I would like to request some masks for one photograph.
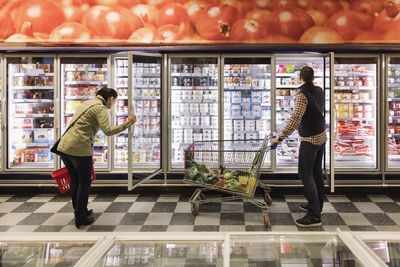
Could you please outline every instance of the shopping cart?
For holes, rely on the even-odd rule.
[[[204,203],[230,201],[240,199],[246,200],[261,208],[264,218],[264,222],[266,227],[270,226],[268,214],[269,207],[272,203],[272,199],[270,195],[271,188],[263,183],[259,182],[260,170],[266,167],[265,154],[271,150],[276,148],[276,144],[268,146],[271,136],[267,136],[263,139],[243,140],[222,140],[195,142],[188,147],[185,151],[185,171],[184,182],[200,186],[201,188],[196,189],[189,201],[192,206],[192,213],[196,216],[199,212],[199,205]],[[214,190],[230,194],[230,196],[214,198],[206,198],[203,192]],[[258,186],[264,190],[264,201],[254,199],[254,195]]]

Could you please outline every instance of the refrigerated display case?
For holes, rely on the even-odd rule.
[[[222,242],[206,242],[202,241],[198,242],[182,242],[170,241],[168,242],[159,241],[155,242],[117,242],[95,266],[171,266],[222,266]]]
[[[107,87],[108,83],[108,70],[107,57],[91,56],[85,57],[60,57],[61,89],[61,135],[65,131],[77,108],[80,104],[90,99],[94,98],[97,90],[102,87]],[[109,153],[108,149],[109,138],[100,130],[96,135],[94,146],[94,153],[93,158],[95,161],[95,169],[109,169],[108,166]]]
[[[202,55],[197,56],[170,56],[169,61],[169,96],[170,120],[170,127],[169,131],[170,137],[169,150],[170,156],[169,169],[184,169],[184,150],[187,146],[195,141],[207,141],[219,139],[219,92],[218,87],[219,73],[218,69],[219,63],[218,57]]]
[[[55,131],[54,124],[55,120],[54,111],[55,105],[54,101],[55,87],[54,62],[55,58],[51,56],[42,57],[36,56],[18,56],[6,58],[7,70],[7,135],[7,168],[12,169],[25,170],[29,169],[44,170],[51,170],[55,168],[54,154],[50,153],[50,148],[54,142]]]
[[[387,158],[387,164],[386,168],[392,170],[400,169],[400,58],[396,57],[388,57],[387,76],[387,91],[386,93],[387,97],[386,104],[388,108],[387,113],[387,117],[386,121],[387,125]]]
[[[128,82],[128,76],[129,72],[128,63],[128,55],[118,55],[113,58],[114,68],[114,87],[118,93],[118,97],[116,103],[114,107],[114,120],[117,125],[123,122],[128,113],[128,93],[129,89]],[[128,169],[128,130],[126,130],[114,136],[114,169]]]
[[[339,170],[360,169],[378,169],[378,156],[378,120],[377,113],[379,109],[378,104],[378,69],[379,57],[373,57],[335,56],[334,75],[335,79],[334,94],[335,135],[334,148],[335,169]]]
[[[56,266],[72,266],[92,247],[94,243],[62,242],[32,242],[28,243],[24,242],[0,242],[0,266],[43,266],[47,267]]]
[[[329,101],[329,84],[325,80],[330,78],[326,70],[326,64],[331,64],[324,59],[324,56],[302,56],[292,55],[290,56],[277,56],[276,61],[276,88],[275,92],[276,106],[276,110],[275,114],[276,132],[279,133],[283,130],[294,109],[296,96],[299,91],[298,89],[301,85],[300,78],[300,69],[303,67],[308,66],[313,68],[315,77],[314,84],[322,88]],[[276,150],[276,168],[281,169],[292,169],[297,168],[298,160],[298,153],[300,142],[299,136],[297,130],[292,135],[287,138],[281,143]],[[330,118],[326,118],[328,124]],[[328,108],[326,105],[325,110]]]
[[[254,139],[264,139],[266,135],[271,135],[271,58],[253,56],[250,57],[227,56],[223,58],[224,77],[223,92],[223,114],[220,115],[223,117],[223,140],[247,140],[250,142]],[[267,153],[262,168],[271,168],[271,153]],[[229,150],[233,147],[224,147],[224,150]],[[233,143],[226,142],[223,144],[228,145]]]
[[[230,259],[230,266],[234,267],[239,266],[297,266],[301,267],[314,266],[363,266],[341,239],[334,235],[306,236],[286,235],[282,234],[281,235],[259,236],[233,235],[230,240],[230,244],[232,252]]]
[[[0,93],[1,99],[3,96],[3,61],[3,57],[0,53]],[[3,147],[2,138],[2,132],[0,129],[0,170],[4,169],[3,168],[2,161],[2,145]],[[0,118],[1,121],[2,116],[1,117],[2,109],[2,101],[0,101]],[[0,126],[1,124],[3,128],[2,120],[1,122],[0,120]]]

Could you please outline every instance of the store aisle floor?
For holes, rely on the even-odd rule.
[[[89,201],[89,208],[93,209],[96,220],[94,224],[77,230],[74,225],[72,204],[68,195],[47,194],[31,195],[1,195],[0,196],[0,232],[23,232],[94,231],[142,231],[286,231],[301,231],[305,230],[328,231],[334,231],[338,228],[342,230],[363,231],[400,231],[400,196],[395,194],[391,195],[328,195],[325,204],[322,216],[323,227],[308,229],[297,228],[294,221],[305,214],[298,209],[299,203],[306,201],[303,195],[273,195],[273,203],[269,213],[271,228],[265,228],[262,214],[259,208],[246,201],[200,204],[200,214],[194,217],[191,212],[191,206],[188,200],[191,194],[129,194],[91,195]]]

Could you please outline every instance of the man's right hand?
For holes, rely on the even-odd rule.
[[[136,122],[136,116],[135,115],[131,115],[128,117],[128,121],[129,121],[133,124],[137,123]]]

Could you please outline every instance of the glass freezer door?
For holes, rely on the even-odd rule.
[[[294,109],[296,96],[299,92],[298,88],[301,86],[300,79],[300,71],[302,67],[308,66],[313,68],[315,77],[314,84],[324,89],[325,91],[325,80],[327,76],[325,76],[325,60],[323,56],[286,55],[284,56],[277,56],[276,61],[276,130],[278,134],[281,133],[288,121]],[[276,149],[276,167],[280,169],[293,169],[297,168],[298,162],[298,155],[300,143],[300,138],[296,130],[293,134],[284,140]]]
[[[7,118],[8,148],[7,168],[12,169],[45,169],[50,170],[55,168],[54,155],[49,151],[54,142],[54,89],[55,85],[54,68],[54,57],[25,57],[7,57],[7,82],[8,114]]]
[[[377,155],[377,147],[378,125],[377,121],[378,85],[377,79],[378,71],[378,57],[335,57],[334,73],[335,81],[334,93],[335,135],[336,136],[334,149],[335,165],[335,169],[376,169],[378,160]]]
[[[158,54],[130,53],[128,64],[130,68],[129,73],[132,73],[129,77],[131,85],[131,90],[129,90],[127,103],[122,99],[125,102],[118,105],[117,115],[121,115],[118,119],[117,124],[121,123],[125,121],[127,115],[132,114],[136,114],[137,120],[134,126],[128,129],[128,159],[129,163],[128,172],[128,189],[131,190],[140,184],[156,176],[161,173],[161,113],[162,63],[162,56]],[[133,172],[145,173],[145,178],[139,178],[139,174],[133,177]],[[126,113],[120,108],[124,106],[128,104],[129,113]],[[117,140],[117,144],[127,142],[121,136],[121,140]]]
[[[63,57],[60,59],[61,67],[61,133],[64,133],[78,106],[84,102],[93,98],[94,98],[97,90],[102,87],[107,87],[108,76],[107,59],[106,57],[92,57]],[[101,130],[96,134],[96,138],[94,144],[94,153],[93,158],[95,161],[95,169],[108,169],[108,139]]]
[[[218,105],[219,101],[218,80],[218,57],[177,57],[170,57],[170,69],[169,86],[170,124],[169,165],[170,169],[184,169],[184,150],[191,144],[196,141],[207,141],[219,139],[219,126]]]
[[[223,116],[223,140],[247,140],[251,142],[251,140],[257,139],[256,143],[262,143],[262,139],[271,134],[271,58],[259,57],[253,57],[249,58],[243,57],[227,57],[223,59],[224,69],[224,98],[223,107],[224,111]],[[262,168],[271,168],[271,153],[267,153]],[[230,143],[226,141],[224,149],[231,150],[233,147],[227,147]]]
[[[400,58],[390,57],[387,70],[388,70],[387,77],[387,95],[388,115],[387,124],[388,122],[387,131],[387,167],[392,170],[396,169],[400,169]]]

